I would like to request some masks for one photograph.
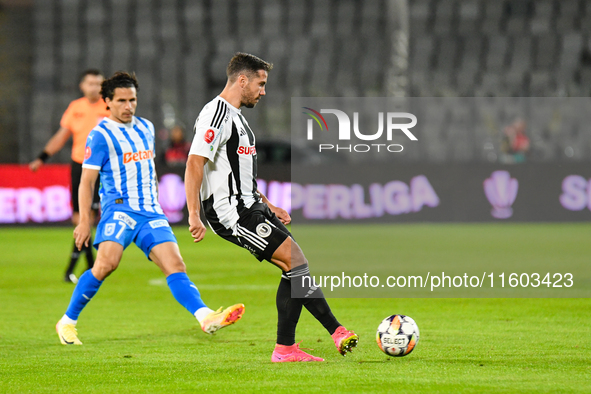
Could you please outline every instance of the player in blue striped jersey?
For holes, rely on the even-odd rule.
[[[74,231],[74,236],[77,247],[88,246],[91,228],[90,214],[94,186],[99,173],[101,177],[100,195],[102,212],[94,244],[98,251],[97,258],[93,267],[81,276],[73,293],[68,309],[56,326],[61,343],[81,345],[75,328],[79,314],[96,293],[106,277],[118,267],[125,248],[133,241],[166,275],[168,285],[175,299],[198,319],[203,330],[207,333],[212,333],[239,320],[244,312],[244,305],[238,304],[214,312],[205,305],[196,286],[190,281],[174,235],[158,201],[154,155],[154,127],[150,121],[134,116],[137,103],[138,84],[134,75],[118,71],[113,77],[104,81],[101,86],[101,94],[110,110],[110,116],[99,123],[88,136],[79,190],[80,222]]]

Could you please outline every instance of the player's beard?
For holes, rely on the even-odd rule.
[[[253,94],[243,94],[241,100],[242,106],[244,106],[247,108],[252,108],[256,106],[257,102],[257,98],[260,99],[260,97],[255,97],[255,95]]]

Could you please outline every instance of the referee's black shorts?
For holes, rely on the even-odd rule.
[[[223,238],[233,243],[246,249],[250,252],[260,261],[265,260],[270,261],[274,253],[285,240],[289,237],[294,238],[289,231],[265,203],[255,203],[241,214],[237,224],[234,229],[225,229],[220,230],[214,229],[215,232]]]
[[[82,164],[72,161],[71,166],[71,199],[73,207],[73,212],[79,213],[78,189],[79,189],[81,175],[82,173]],[[92,206],[92,211],[98,212],[100,205],[100,198],[98,192],[100,184],[100,177],[98,177],[95,185]]]

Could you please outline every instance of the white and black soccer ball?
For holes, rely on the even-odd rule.
[[[402,357],[411,353],[419,342],[419,329],[414,320],[410,317],[403,315],[396,314],[385,318],[380,324],[377,330],[376,339],[379,348],[386,354],[390,356]]]

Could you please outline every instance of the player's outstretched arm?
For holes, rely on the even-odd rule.
[[[206,230],[206,228],[200,218],[200,209],[201,203],[199,194],[203,178],[204,167],[208,160],[206,157],[190,154],[187,161],[185,177],[185,185],[187,201],[187,206],[189,214],[189,230],[195,242],[201,241],[204,237]]]
[[[34,172],[38,170],[44,163],[47,159],[62,149],[72,134],[72,133],[69,129],[64,127],[60,127],[57,132],[53,135],[44,148],[42,154],[40,154],[38,158],[29,163],[29,168]]]
[[[258,190],[257,190],[263,202],[268,205],[269,209],[274,213],[281,222],[285,225],[289,224],[291,222],[291,218],[287,211],[279,207],[274,206],[267,198],[267,197]]]
[[[92,221],[91,210],[95,184],[100,170],[85,168],[83,168],[79,188],[79,198],[80,220],[74,231],[74,237],[76,246],[80,251],[83,245],[87,246],[90,238]]]

